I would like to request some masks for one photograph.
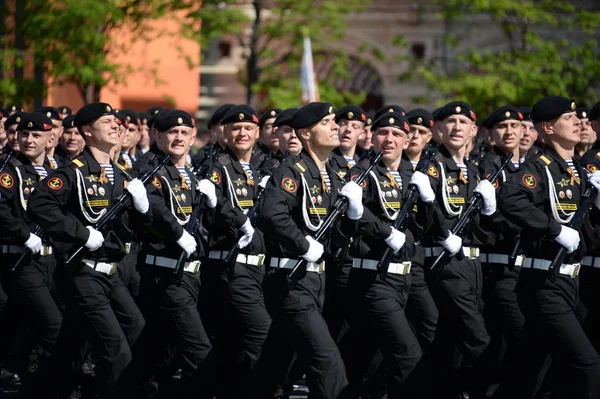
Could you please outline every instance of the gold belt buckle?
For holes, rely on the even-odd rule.
[[[411,262],[409,261],[405,261],[401,263],[403,267],[402,272],[403,275],[405,275],[409,274],[411,267]]]
[[[51,253],[51,247],[49,246],[44,245],[42,248],[41,253],[40,251],[41,256],[49,256]]]
[[[109,273],[109,276],[111,276],[115,274],[117,270],[118,263],[113,263],[111,269]]]
[[[130,253],[131,247],[131,243],[129,242],[127,243],[125,243],[125,253],[128,254]]]
[[[477,257],[477,250],[478,248],[473,247],[469,247],[469,256],[472,260],[473,259]]]
[[[264,265],[265,255],[263,254],[259,254],[258,257],[257,267],[260,267]]]
[[[323,261],[318,264],[318,273],[320,274],[324,272],[325,266],[325,261]]]
[[[574,278],[578,276],[581,267],[580,263],[576,263],[575,265],[574,263],[574,269],[571,277]]]

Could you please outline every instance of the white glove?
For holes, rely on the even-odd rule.
[[[414,184],[417,188],[419,192],[420,197],[423,202],[430,203],[435,200],[435,194],[430,184],[429,178],[424,174],[417,171],[413,173],[409,184]]]
[[[90,234],[85,246],[93,252],[101,247],[104,241],[104,238],[102,234],[91,226],[86,226],[87,230],[88,229]]]
[[[268,181],[270,177],[271,176],[264,176],[261,180],[259,184],[259,186],[263,188],[263,189],[265,188]]]
[[[588,178],[589,182],[592,186],[596,188],[596,193],[594,198],[594,202],[596,206],[596,207],[600,209],[600,171],[596,171],[591,174],[588,174]]]
[[[135,209],[139,212],[143,214],[147,213],[149,208],[149,202],[147,197],[147,193],[144,185],[140,179],[136,178],[128,182],[126,189],[131,195]]]
[[[207,205],[211,208],[215,208],[217,204],[217,200],[215,186],[210,180],[206,179],[202,179],[198,184],[197,188],[200,193],[204,194],[207,198]]]
[[[495,213],[496,209],[496,194],[495,189],[491,183],[487,180],[482,180],[477,186],[474,191],[474,193],[480,193],[483,199],[483,206],[481,212],[484,216],[489,216]]]
[[[402,248],[405,243],[406,238],[405,234],[399,231],[392,227],[392,232],[389,237],[386,238],[385,241],[388,246],[393,249],[394,253],[396,253]]]
[[[324,248],[322,244],[309,235],[304,238],[309,242],[309,250],[301,257],[308,262],[316,262],[320,259],[324,252]]]
[[[459,237],[449,232],[449,236],[445,240],[440,243],[450,254],[452,256],[456,255],[460,250],[462,246],[462,239]]]
[[[24,245],[34,254],[36,254],[40,252],[42,248],[42,241],[40,237],[32,233],[30,233],[30,235],[28,239],[25,243]]]
[[[190,257],[195,251],[197,247],[196,241],[195,240],[193,236],[186,231],[184,230],[182,235],[176,242],[186,253],[187,257]]]
[[[254,233],[254,229],[249,219],[247,219],[245,223],[240,228],[240,230],[245,234],[238,240],[238,245],[241,249],[249,245],[252,240],[253,235]]]
[[[344,185],[340,192],[340,194],[348,199],[349,204],[347,212],[348,217],[352,220],[357,220],[361,218],[363,214],[364,210],[362,203],[362,188],[352,180]]]
[[[559,235],[555,239],[555,241],[567,249],[567,253],[571,253],[577,249],[580,241],[580,237],[578,231],[566,226],[561,226],[561,231]]]

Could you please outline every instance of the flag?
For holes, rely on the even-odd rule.
[[[301,79],[302,101],[303,104],[307,104],[311,102],[320,101],[317,84],[312,55],[311,42],[309,35],[305,35],[303,45],[303,53],[300,78]]]

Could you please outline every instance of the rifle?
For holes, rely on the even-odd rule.
[[[198,225],[206,204],[206,196],[202,193],[197,204],[186,227],[186,231],[191,235],[193,235]],[[202,179],[206,178],[207,180],[211,176],[214,163],[218,156],[218,145],[212,146],[208,155],[211,162],[206,164],[204,169],[197,174],[197,177],[202,176]],[[179,286],[181,283],[183,275],[185,263],[188,258],[186,251],[182,250],[178,258],[174,271],[174,282]]]
[[[110,224],[120,216],[131,204],[131,195],[126,191],[120,195],[114,203],[93,227],[100,232],[104,232]],[[82,261],[89,250],[86,246],[81,246],[66,260],[65,265],[68,271],[72,274],[77,271]],[[144,185],[151,178],[171,159],[172,154],[168,154],[163,157],[154,168],[143,175],[140,179]]]
[[[333,225],[338,218],[346,211],[348,204],[348,200],[346,197],[339,195],[334,205],[333,210],[325,220],[314,236],[317,241],[321,240]],[[287,277],[287,280],[290,287],[294,287],[297,283],[306,273],[306,267],[308,262],[304,259],[300,259],[296,264]],[[367,176],[372,169],[381,159],[383,155],[383,151],[374,156],[371,160],[370,166],[360,175],[359,175],[355,181],[359,186]]]
[[[31,252],[27,247],[23,253],[22,252],[19,258],[12,267],[11,270],[12,272],[16,272],[20,270],[25,259],[25,258],[31,254]],[[33,233],[41,238],[42,234],[43,234],[43,230],[41,227],[37,226]]]
[[[10,159],[13,155],[13,151],[9,151],[6,156],[3,160],[1,165],[0,166],[0,173],[2,173],[5,168],[8,164],[10,160]]]
[[[230,273],[232,274],[235,263],[237,259],[237,255],[239,254],[240,248],[237,241],[233,248],[229,251],[227,256],[224,261],[226,266]],[[247,218],[252,222],[254,216],[257,212],[264,189],[262,186],[259,186],[257,190],[256,197],[254,201],[254,204],[247,214]],[[279,160],[282,164],[289,155],[287,151]],[[274,168],[271,172],[271,175],[274,171]]]
[[[509,256],[508,268],[511,272],[514,268],[516,265],[516,259],[520,250],[521,243],[521,239],[520,234],[519,234],[516,241],[514,246]]]
[[[480,193],[475,193],[471,200],[469,206],[452,229],[451,233],[455,235],[461,236],[465,227],[471,224],[476,215],[479,213],[483,205],[483,198]],[[437,257],[430,267],[431,272],[441,271],[445,260],[449,255],[449,253],[445,248]],[[513,154],[509,153],[503,158],[501,167],[488,179],[491,184],[495,182],[501,174],[504,168],[511,162]]]
[[[418,198],[418,190],[415,184],[410,184],[407,191],[406,199],[399,212],[398,216],[391,227],[397,230],[403,229],[406,222]],[[425,151],[423,153],[424,155],[421,159],[416,167],[416,171],[423,173],[426,173],[429,166],[434,159],[438,149],[436,146],[429,144]],[[383,276],[387,275],[388,268],[394,253],[392,249],[388,245],[377,265],[378,272]]]
[[[585,216],[589,210],[592,200],[592,195],[594,188],[590,185],[583,194],[577,210],[571,219],[567,226],[576,230],[580,228],[583,222]],[[560,267],[563,263],[567,253],[567,249],[561,245],[549,268],[549,280],[554,281],[558,274]]]

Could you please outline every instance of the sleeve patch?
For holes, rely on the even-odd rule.
[[[524,174],[522,178],[522,183],[528,188],[532,189],[536,187],[537,187],[537,181],[535,177],[531,174]]]
[[[591,173],[593,173],[598,170],[598,167],[596,165],[592,164],[588,164],[586,167],[587,170]]]
[[[493,187],[497,189],[499,187],[499,183],[497,178],[492,184]],[[486,175],[486,179],[488,179],[489,180],[492,175],[491,173]]]
[[[296,192],[298,188],[297,183],[291,178],[287,177],[283,179],[282,178],[281,184],[282,188],[286,191],[290,193],[294,193]]]
[[[211,175],[210,177],[210,181],[214,183],[215,185],[219,185],[221,182],[221,177],[219,173],[217,171],[213,170]]]
[[[158,189],[161,189],[162,186],[160,181],[158,177],[156,176],[154,176],[151,182],[152,185]]]
[[[431,165],[428,167],[427,174],[430,176],[437,179],[439,177],[439,173],[437,168],[433,165]]]
[[[3,187],[8,189],[13,187],[14,183],[14,179],[13,178],[10,174],[5,173],[1,175],[0,176],[0,184]]]
[[[362,188],[365,188],[367,183],[367,179],[363,179],[363,180],[359,186]],[[357,174],[351,176],[351,181],[356,181],[356,179],[360,176]]]
[[[49,179],[47,184],[50,189],[55,190],[60,190],[63,186],[63,181],[58,177],[54,177],[50,179]]]

